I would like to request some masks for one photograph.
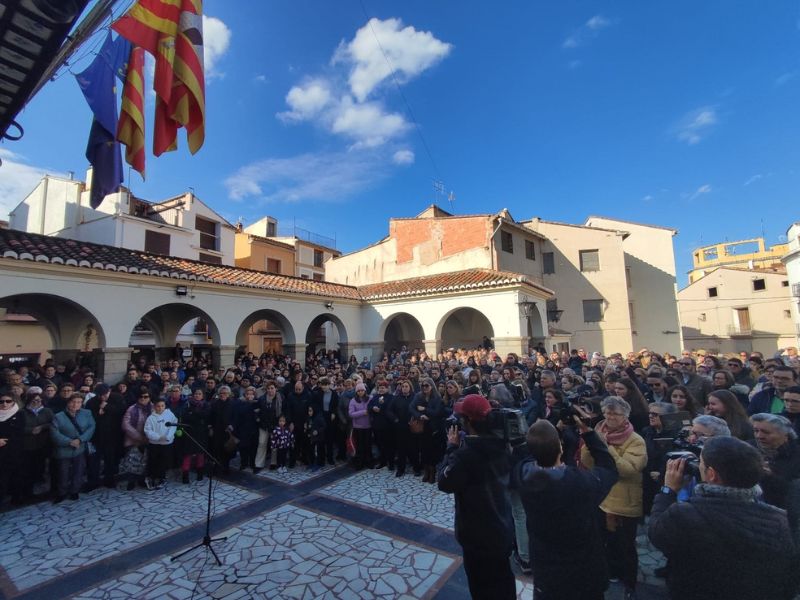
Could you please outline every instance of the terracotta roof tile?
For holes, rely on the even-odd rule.
[[[74,266],[81,268],[93,268],[183,280],[204,281],[226,285],[357,300],[361,299],[358,289],[352,286],[272,274],[229,266],[219,265],[97,244],[10,230],[0,230],[0,257]]]
[[[369,285],[359,287],[362,298],[366,300],[375,300],[471,290],[515,286],[523,284],[533,287],[540,291],[546,296],[552,296],[554,292],[536,283],[521,274],[510,272],[485,269],[470,269],[461,271],[433,275]]]

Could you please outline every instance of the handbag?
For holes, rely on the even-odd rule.
[[[236,450],[238,446],[240,440],[231,433],[228,438],[224,444],[224,448],[225,452],[229,454],[233,454]]]
[[[418,418],[412,417],[409,423],[409,427],[410,433],[415,434],[419,434],[423,433],[424,429],[424,421]]]
[[[147,458],[147,451],[136,446],[130,446],[127,450],[120,464],[119,469],[120,474],[128,474],[138,476],[143,474],[146,470]]]
[[[65,411],[65,413],[77,431],[79,436],[83,436],[83,429],[79,425],[75,418]],[[86,454],[91,455],[96,454],[96,448],[92,442],[89,440],[86,444]]]

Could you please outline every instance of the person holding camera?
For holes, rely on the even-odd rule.
[[[796,567],[799,554],[785,511],[758,501],[759,489],[756,485],[762,476],[762,457],[754,447],[734,437],[715,437],[706,441],[700,456],[699,474],[703,482],[695,487],[693,496],[687,502],[678,502],[677,494],[684,484],[685,459],[669,460],[665,477],[665,485],[655,499],[648,531],[650,542],[667,556],[670,567],[666,582],[671,597],[686,600],[704,600],[708,598],[735,598],[739,600],[791,600],[800,588],[800,572]]]
[[[588,424],[592,417],[579,406],[575,406],[578,418],[574,419],[582,440],[594,461],[594,467],[589,471],[562,463],[563,449],[558,430],[548,420],[540,420],[533,424],[527,434],[528,457],[515,467],[513,476],[515,485],[519,490],[526,513],[536,600],[601,600],[608,585],[607,569],[598,518],[598,508],[618,479],[617,467],[606,445]]]
[[[455,494],[455,536],[463,550],[463,561],[472,600],[512,600],[516,598],[516,583],[509,561],[514,539],[511,507],[508,492],[510,473],[510,458],[506,442],[492,434],[489,427],[490,403],[484,396],[472,394],[455,403],[454,412],[463,427],[464,438],[456,425],[449,427],[447,434],[447,450],[439,472],[438,486],[441,491]]]

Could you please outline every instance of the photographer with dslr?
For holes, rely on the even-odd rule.
[[[492,434],[489,425],[491,406],[486,398],[472,394],[455,403],[454,411],[466,435],[462,438],[457,426],[451,426],[447,433],[447,450],[439,473],[438,484],[440,491],[455,494],[455,536],[463,550],[463,563],[473,600],[512,600],[516,598],[515,580],[509,561],[513,543],[512,513],[508,493],[510,469],[510,458],[506,441]]]
[[[786,513],[778,508],[759,502],[757,484],[762,475],[762,458],[757,450],[748,444],[733,437],[714,437],[706,442],[700,456],[699,472],[703,483],[696,486],[692,497],[687,502],[677,502],[677,492],[683,487],[685,463],[684,459],[670,460],[667,465],[664,488],[655,498],[648,533],[651,543],[665,554],[670,566],[667,584],[671,598],[686,600],[714,598],[734,598],[738,600],[788,600],[794,597],[800,587],[800,572],[796,567],[798,553]]]
[[[607,569],[598,516],[599,506],[619,478],[615,462],[601,438],[588,426],[591,416],[576,405],[575,425],[595,464],[589,471],[562,463],[563,448],[557,429],[547,420],[539,420],[529,429],[526,440],[530,456],[515,468],[513,476],[526,510],[536,600],[601,600],[608,585]]]

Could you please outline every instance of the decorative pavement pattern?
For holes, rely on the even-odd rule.
[[[81,496],[79,501],[67,501],[55,506],[46,502],[19,509],[0,516],[0,566],[18,590],[26,589],[186,526],[205,519],[207,483],[194,482],[188,485],[170,483],[163,489],[150,491],[139,489],[130,492],[102,488]],[[215,511],[221,512],[256,499],[261,496],[227,484],[215,482]]]
[[[440,492],[437,486],[422,482],[420,478],[412,475],[409,470],[402,478],[395,477],[394,472],[385,469],[360,471],[348,479],[339,481],[319,490],[318,494],[335,498],[381,511],[407,519],[452,530],[454,522],[454,503],[453,496]]]
[[[457,565],[456,557],[442,555],[336,519],[290,505],[286,505],[224,532],[228,539],[215,547],[224,567],[219,567],[203,549],[171,565],[168,557],[77,595],[77,599],[114,599],[134,595],[140,599],[190,598],[196,585],[195,597],[236,599],[257,598],[274,598],[342,600],[412,598],[425,598],[448,571]]]
[[[205,532],[206,482],[189,484],[171,483],[163,490],[99,490],[81,496],[81,501],[58,504],[42,503],[0,513],[0,600],[105,599],[296,599],[393,599],[460,600],[470,597],[458,545],[453,536],[453,499],[409,474],[399,479],[387,470],[354,471],[339,465],[312,472],[299,467],[285,475],[265,470],[256,475],[236,470],[215,488],[211,536],[228,535],[228,540],[213,544],[224,564],[220,568],[202,547],[171,563],[169,557],[199,542]],[[640,600],[665,600],[663,581],[654,578],[652,571],[664,561],[640,534]],[[514,566],[519,600],[532,599],[532,581]],[[612,584],[605,600],[622,600],[623,590],[619,584]]]

